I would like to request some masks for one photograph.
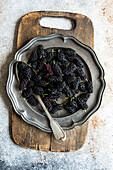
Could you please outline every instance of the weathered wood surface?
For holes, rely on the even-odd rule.
[[[76,38],[92,47],[94,46],[94,35],[93,26],[91,20],[85,16],[79,14],[60,12],[42,11],[44,12],[36,12],[30,13],[22,17],[20,21],[18,29],[17,42],[17,50],[27,43],[28,41],[37,36],[42,35],[48,35],[54,33],[61,33],[65,35],[71,35],[76,37]],[[25,148],[29,148],[37,150],[37,149],[47,151],[62,152],[71,151],[75,151],[81,148],[83,145],[85,141],[87,135],[88,125],[88,120],[84,125],[77,127],[76,127],[72,130],[66,132],[67,137],[66,141],[61,143],[55,140],[52,134],[51,134],[44,132],[33,126],[28,124],[22,120],[20,116],[18,116],[13,110],[12,117],[12,135],[15,142],[16,143],[20,146]],[[40,23],[40,18],[44,17],[48,17],[46,16],[53,17],[61,17],[68,18],[75,22],[75,28],[71,30],[63,30],[47,28],[41,27],[39,21]]]

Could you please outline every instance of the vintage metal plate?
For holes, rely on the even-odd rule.
[[[91,115],[95,112],[97,111],[100,106],[102,98],[103,93],[105,88],[104,71],[93,49],[87,45],[81,42],[74,37],[70,36],[65,36],[61,34],[50,34],[52,35],[35,37],[30,41],[24,47],[17,51],[13,61],[10,63],[9,70],[9,75],[7,83],[7,93],[11,101],[14,108],[15,112],[21,116],[24,121],[37,127],[44,131],[49,132],[51,132],[50,125],[49,127],[49,122],[43,111],[42,111],[37,107],[33,107],[31,106],[21,98],[20,99],[21,93],[18,87],[19,83],[15,75],[15,63],[18,61],[27,61],[31,53],[34,49],[36,49],[39,44],[43,44],[45,48],[58,47],[71,48],[75,50],[82,58],[83,61],[85,65],[84,69],[87,74],[88,79],[92,79],[94,88],[94,92],[92,93],[90,98],[87,103],[88,104],[88,108],[85,114],[84,110],[80,110],[73,114],[68,113],[68,112],[63,109],[57,113],[53,115],[53,116],[63,128],[65,130],[69,130],[75,127],[76,126],[81,125],[86,122]]]

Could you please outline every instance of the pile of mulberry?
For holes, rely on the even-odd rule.
[[[58,47],[45,49],[43,45],[39,45],[36,50],[32,52],[27,62],[22,61],[24,62],[19,61],[17,65],[18,71],[18,76],[20,81],[19,88],[22,92],[23,99],[24,98],[25,98],[27,102],[33,106],[39,105],[35,95],[40,95],[46,107],[51,114],[55,114],[56,112],[61,110],[64,106],[64,110],[65,109],[72,114],[79,110],[79,109],[86,110],[88,107],[87,103],[86,103],[90,96],[90,93],[93,93],[93,85],[92,81],[87,79],[87,75],[84,71],[84,64],[80,55],[76,53],[77,52],[73,49],[69,48],[56,48]],[[59,102],[59,98],[65,94],[65,100],[62,106]]]

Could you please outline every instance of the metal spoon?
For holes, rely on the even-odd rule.
[[[50,122],[50,125],[53,132],[54,136],[56,139],[56,140],[61,141],[65,141],[66,139],[66,134],[59,124],[58,123],[58,122],[53,119],[45,106],[40,96],[39,95],[35,95],[35,96],[38,100],[45,112]],[[19,82],[18,71],[18,67],[17,69],[18,61],[16,64],[16,75]]]
[[[58,122],[53,119],[45,106],[40,96],[38,95],[36,95],[36,97],[44,110],[46,114],[47,115],[50,122],[50,125],[54,135],[56,139],[57,140],[61,141],[65,141],[66,137],[66,135],[64,131],[58,123]]]

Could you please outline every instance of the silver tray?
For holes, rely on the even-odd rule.
[[[7,93],[11,101],[13,106],[16,113],[21,116],[24,121],[39,128],[40,129],[47,132],[51,132],[50,125],[49,127],[49,122],[43,111],[42,111],[37,107],[33,107],[31,106],[21,98],[20,99],[21,93],[18,88],[19,84],[15,76],[14,69],[15,63],[18,61],[27,61],[29,57],[29,56],[34,49],[36,49],[39,44],[43,44],[44,48],[57,47],[71,48],[75,50],[81,56],[85,66],[84,68],[86,73],[87,73],[88,79],[92,79],[94,88],[94,91],[87,103],[88,104],[88,108],[86,112],[86,113],[82,110],[77,111],[73,114],[69,114],[68,112],[63,109],[52,116],[58,121],[58,122],[62,127],[65,130],[69,130],[75,127],[76,126],[81,125],[86,122],[91,115],[99,109],[101,102],[103,93],[105,88],[104,71],[93,49],[87,45],[81,42],[77,39],[75,37],[69,36],[65,36],[61,34],[50,34],[52,35],[35,37],[19,50],[17,52],[15,56],[13,61],[10,63],[9,70],[9,75],[7,83],[7,88],[6,86]]]

